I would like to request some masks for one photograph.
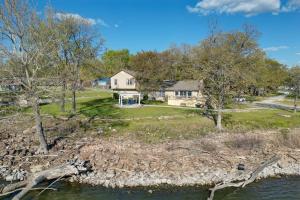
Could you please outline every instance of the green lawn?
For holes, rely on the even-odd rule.
[[[251,105],[248,103],[230,103],[232,104],[227,104],[225,107],[225,109],[244,109],[251,108]]]
[[[85,97],[92,98],[105,98],[112,97],[112,92],[107,91],[95,88],[89,88],[91,89],[87,89],[80,91],[77,92],[76,95],[78,98],[87,98]],[[72,92],[68,91],[67,96],[69,98],[71,98],[71,93]]]
[[[115,106],[118,102],[112,99],[112,93],[99,90],[94,89],[78,92],[77,106],[78,114],[84,117],[93,117],[114,119],[125,118],[135,118],[156,117],[165,116],[182,115],[186,115],[191,114],[197,112],[192,110],[187,110],[176,108],[158,108],[152,107],[130,108],[119,108]],[[60,113],[60,106],[58,103],[54,103],[41,106],[41,110],[42,114],[49,114],[54,116],[65,115],[70,114],[71,110],[71,103],[69,97],[67,100],[66,107],[67,113]]]
[[[157,142],[169,139],[177,139],[198,137],[215,131],[214,125],[213,121],[202,115],[201,111],[197,110],[166,107],[119,108],[114,105],[118,102],[112,99],[112,93],[94,89],[82,91],[78,93],[78,101],[77,105],[78,111],[78,115],[84,118],[92,118],[91,124],[88,125],[87,129],[92,130],[96,132],[100,129],[104,130],[105,134],[109,136],[119,134],[127,136],[132,136],[147,142]],[[261,129],[276,129],[300,127],[300,114],[287,111],[266,109],[257,111],[229,113],[224,113],[223,120],[223,125],[227,131],[234,132],[240,132]],[[42,113],[57,116],[70,114],[71,106],[69,98],[66,106],[68,113],[61,113],[59,109],[59,104],[55,103],[40,106]],[[247,104],[241,104],[239,108],[248,108]],[[172,116],[170,117],[161,117],[163,116]]]
[[[300,127],[300,113],[295,114],[291,111],[277,110],[260,110],[258,111],[249,112],[233,113],[229,113],[225,114],[224,119],[227,128],[231,130],[241,131],[242,130],[267,129],[290,128]]]

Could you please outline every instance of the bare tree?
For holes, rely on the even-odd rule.
[[[69,15],[60,14],[58,21],[58,25],[60,34],[60,49],[59,56],[61,61],[63,61],[62,65],[64,66],[62,72],[61,77],[63,77],[62,92],[62,102],[61,106],[64,111],[64,101],[66,86],[66,76],[71,83],[72,99],[72,112],[76,114],[76,92],[80,85],[80,69],[88,60],[96,58],[100,49],[101,49],[103,41],[100,36],[98,32],[93,29],[93,26],[88,20],[75,18]]]
[[[51,31],[52,29],[47,22],[40,19],[33,8],[30,3],[25,0],[4,0],[0,5],[0,32],[1,36],[0,53],[1,57],[8,63],[10,67],[6,69],[10,77],[16,80],[21,80],[22,85],[34,111],[36,131],[40,144],[39,153],[47,153],[48,151],[47,144],[45,136],[40,112],[39,99],[40,101],[41,89],[39,79],[40,78],[46,75],[45,72],[48,68],[54,67],[51,61],[52,54],[55,48],[55,38]]]
[[[222,130],[222,111],[224,107],[225,101],[232,93],[234,88],[242,85],[241,81],[247,79],[247,77],[244,72],[251,69],[251,65],[248,61],[255,53],[258,50],[257,45],[255,40],[257,35],[254,29],[245,28],[243,32],[239,31],[226,33],[224,32],[218,31],[217,26],[212,26],[210,34],[208,38],[202,42],[200,46],[195,48],[196,53],[199,57],[198,59],[200,63],[199,67],[204,76],[205,94],[207,95],[209,107],[216,110],[216,115],[213,116],[218,130]]]

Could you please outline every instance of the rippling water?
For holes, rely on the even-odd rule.
[[[66,199],[75,200],[206,200],[208,193],[206,188],[189,187],[185,188],[159,188],[123,189],[109,189],[101,187],[94,187],[86,185],[82,185],[66,183],[60,183],[55,186],[60,189],[57,191],[48,191],[37,197],[37,192],[32,193],[27,196],[26,200],[32,199],[45,200],[68,200]],[[300,200],[300,177],[290,177],[288,178],[263,180],[252,184],[242,189],[226,189],[216,193],[215,200]],[[148,190],[152,190],[152,192]]]

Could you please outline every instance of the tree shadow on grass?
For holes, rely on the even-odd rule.
[[[95,99],[85,102],[79,103],[81,104],[80,108],[79,113],[87,117],[91,118],[100,117],[98,118],[113,119],[117,119],[121,117],[121,113],[120,108],[115,107],[116,101],[111,98],[105,98],[103,99]]]
[[[102,99],[95,99],[85,102],[79,104],[81,104],[80,108],[79,113],[89,118],[89,120],[92,124],[96,126],[99,122],[96,120],[99,119],[103,120],[107,119],[107,121],[102,121],[101,124],[106,126],[109,127],[123,127],[128,126],[128,122],[122,120],[121,109],[115,106],[116,103],[117,105],[117,101],[112,98],[104,98]]]

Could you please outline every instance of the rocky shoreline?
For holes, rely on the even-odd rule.
[[[166,176],[165,174],[153,173],[142,172],[138,173],[127,173],[127,175],[122,175],[119,173],[112,172],[110,173],[92,172],[85,175],[77,176],[78,177],[73,177],[68,181],[94,185],[98,185],[106,187],[116,188],[131,187],[150,187],[164,185],[176,186],[180,187],[187,186],[195,186],[214,185],[221,182],[232,182],[244,180],[249,178],[249,173],[243,172],[233,172],[229,174],[225,171],[221,169],[213,169],[209,170],[205,170],[204,172],[199,172],[192,175],[185,175],[183,174],[176,177],[172,176]],[[276,165],[266,168],[257,178],[260,179],[274,177],[278,178],[282,176],[300,176],[300,164],[294,164],[283,168]]]
[[[1,127],[0,132],[1,139],[0,144],[0,178],[9,181],[15,181],[26,180],[30,174],[56,166],[73,159],[78,159],[91,162],[92,171],[69,178],[69,181],[109,187],[123,187],[156,186],[164,184],[178,186],[211,185],[221,182],[228,182],[242,180],[248,178],[255,168],[274,155],[281,156],[279,162],[265,169],[259,174],[258,178],[264,178],[282,175],[295,175],[300,176],[300,129],[295,129],[285,133],[279,133],[275,131],[261,131],[237,134],[223,133],[213,133],[193,139],[165,141],[158,143],[146,143],[133,138],[121,136],[100,137],[102,136],[78,137],[76,132],[64,138],[53,137],[48,140],[52,146],[48,155],[35,155],[38,146],[34,134],[34,128],[28,128],[28,123],[24,123],[24,129],[21,125],[15,126],[14,122],[8,120],[5,126]],[[62,127],[58,125],[50,130],[57,132],[65,132],[69,130],[77,130],[73,127],[79,124],[75,121],[70,125]],[[237,170],[240,163],[244,166],[245,170]],[[21,127],[22,131],[20,136],[18,132]],[[54,126],[50,123],[49,128]]]
[[[239,149],[225,148],[219,140],[226,140],[226,134],[216,135],[197,140],[179,141],[174,141],[163,144],[149,145],[119,140],[99,141],[100,145],[94,146],[91,144],[81,149],[81,157],[84,159],[90,159],[93,163],[94,171],[80,176],[71,178],[71,180],[94,185],[101,185],[107,187],[123,187],[156,186],[166,184],[176,186],[213,185],[220,182],[229,182],[243,180],[247,179],[256,168],[263,162],[275,154],[281,157],[278,163],[266,168],[259,174],[258,178],[262,178],[293,175],[300,176],[300,150],[283,147],[276,147],[269,141],[254,149]],[[260,137],[267,138],[272,140],[271,133],[260,134]],[[238,170],[238,164],[244,164],[245,170]],[[257,135],[253,133],[255,138],[254,143],[258,143]],[[232,137],[227,134],[227,138]],[[217,147],[213,148],[214,144]],[[257,144],[250,144],[255,146]]]

